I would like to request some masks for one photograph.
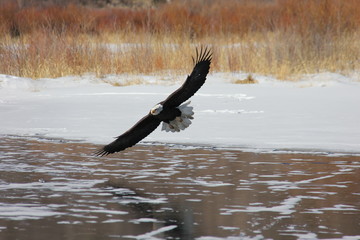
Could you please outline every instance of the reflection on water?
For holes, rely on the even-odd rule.
[[[137,239],[214,239],[209,236],[236,239],[310,239],[323,238],[360,239],[360,156],[325,154],[313,155],[289,153],[273,154],[248,153],[234,150],[173,146],[162,146],[146,145],[135,147],[123,153],[103,158],[94,158],[91,154],[98,146],[83,143],[4,137],[0,139],[0,239]]]

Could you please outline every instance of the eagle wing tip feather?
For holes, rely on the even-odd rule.
[[[197,47],[196,50],[196,60],[195,65],[199,63],[204,61],[208,61],[210,64],[212,59],[212,54],[213,54],[211,49],[207,46],[201,46],[200,49],[200,53]],[[193,56],[192,59],[194,60]]]
[[[96,157],[101,157],[105,156],[109,154],[109,152],[108,152],[103,148],[100,149],[94,152],[93,153],[92,155]]]

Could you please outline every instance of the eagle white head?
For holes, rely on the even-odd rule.
[[[157,115],[163,110],[163,106],[160,104],[158,104],[154,106],[150,111],[151,114],[153,115]]]

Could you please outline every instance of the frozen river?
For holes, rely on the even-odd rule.
[[[251,153],[228,149],[205,148],[175,145],[140,145],[120,154],[102,158],[93,157],[91,153],[99,146],[77,142],[70,142],[58,140],[42,140],[31,138],[7,137],[3,136],[0,140],[0,240],[19,239],[35,240],[48,239],[231,239],[315,239],[319,238],[360,239],[360,155],[281,153]]]

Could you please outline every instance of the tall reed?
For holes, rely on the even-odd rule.
[[[116,73],[145,74],[159,74],[171,72],[175,74],[186,73],[191,67],[190,56],[194,54],[195,45],[211,45],[214,51],[213,71],[229,72],[240,71],[273,75],[283,79],[299,74],[332,71],[350,72],[360,70],[360,28],[360,1],[356,0],[276,0],[272,1],[258,0],[240,0],[184,1],[176,0],[151,8],[125,8],[97,9],[74,5],[56,5],[44,7],[29,7],[21,8],[13,1],[1,1],[0,6],[0,73],[36,78],[83,74],[90,72],[100,75]]]

